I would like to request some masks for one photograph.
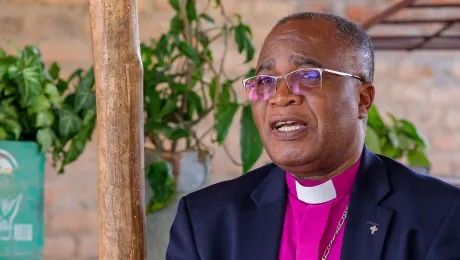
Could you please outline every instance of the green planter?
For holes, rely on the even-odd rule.
[[[37,143],[33,142],[7,141],[0,141],[0,259],[11,260],[39,260],[43,259],[42,254],[44,242],[44,165],[45,159],[44,154],[39,152],[39,147]]]

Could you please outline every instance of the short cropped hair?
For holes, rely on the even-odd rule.
[[[367,80],[372,82],[374,75],[374,51],[371,40],[368,34],[363,30],[361,26],[349,20],[334,14],[309,12],[302,12],[290,15],[279,20],[273,28],[274,29],[280,25],[286,24],[292,21],[299,20],[322,20],[331,22],[337,30],[338,33],[341,40],[346,42],[353,48],[360,52],[362,59],[359,60],[366,66],[368,71]]]

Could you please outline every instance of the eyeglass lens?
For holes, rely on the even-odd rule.
[[[292,93],[296,95],[305,95],[310,90],[314,88],[321,88],[321,73],[319,70],[311,69],[306,69],[304,70],[298,70],[291,73],[286,76],[286,80],[289,88]],[[253,101],[263,101],[267,100],[275,95],[277,87],[277,77],[260,75],[250,78],[245,81],[245,87],[247,91],[249,99]]]

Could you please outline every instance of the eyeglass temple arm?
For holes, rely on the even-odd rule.
[[[361,81],[362,82],[364,82],[364,79],[359,76],[347,73],[337,71],[328,69],[323,69],[324,71],[335,74],[343,76],[347,76],[355,78]]]

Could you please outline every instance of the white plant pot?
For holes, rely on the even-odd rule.
[[[187,151],[176,155],[179,159],[177,177],[177,193],[175,198],[170,205],[157,212],[147,215],[146,220],[146,238],[147,260],[156,260],[165,259],[166,250],[169,240],[170,229],[176,215],[178,203],[181,197],[204,187],[208,182],[210,171],[210,156],[207,154],[204,160],[200,160],[198,151]],[[151,152],[145,151],[145,163],[148,165],[155,160],[155,154]],[[146,181],[146,201],[147,205],[152,194],[152,190]],[[172,165],[168,164],[171,173],[172,171]]]

